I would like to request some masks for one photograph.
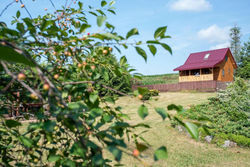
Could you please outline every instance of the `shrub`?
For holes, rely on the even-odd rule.
[[[250,98],[249,83],[243,80],[238,78],[226,90],[218,92],[217,97],[209,98],[209,102],[191,107],[191,108],[182,114],[183,117],[194,120],[208,120],[210,121],[209,125],[212,135],[225,139],[230,139],[228,135],[225,137],[217,134],[232,134],[233,138],[235,142],[246,143],[244,137],[234,137],[237,136],[243,136],[246,138],[250,138],[250,126],[249,115],[250,107],[249,109],[250,103]],[[242,144],[243,146],[248,145],[246,144]]]

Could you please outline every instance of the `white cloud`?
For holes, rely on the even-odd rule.
[[[223,28],[216,26],[218,25],[214,25],[210,26],[208,28],[202,29],[198,32],[198,38],[207,40],[209,42],[214,43],[218,42],[216,43],[223,43],[228,41],[229,39],[229,35],[230,27],[221,27]]]
[[[206,11],[211,9],[212,7],[212,6],[209,1],[205,0],[178,0],[170,4],[170,8],[173,10],[180,11]]]
[[[214,46],[210,47],[211,50],[225,48],[230,47],[230,42],[226,41],[228,42],[218,44]]]

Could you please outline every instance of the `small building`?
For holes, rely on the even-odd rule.
[[[205,81],[210,81],[212,80],[217,81],[228,82],[232,82],[234,78],[234,71],[237,67],[236,63],[229,48],[225,48],[221,49],[206,51],[194,53],[191,53],[186,61],[183,65],[178,67],[173,70],[175,71],[179,71],[179,82],[184,82]]]

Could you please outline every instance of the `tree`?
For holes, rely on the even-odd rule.
[[[241,45],[240,38],[241,36],[240,31],[240,27],[239,27],[236,25],[230,29],[230,48],[232,52],[234,58],[235,58],[237,64],[239,62],[240,56]]]
[[[143,45],[147,46],[152,54],[156,55],[157,47],[161,47],[172,53],[171,49],[163,40],[170,37],[166,34],[167,26],[156,29],[153,39],[142,42],[129,42],[131,37],[140,34],[136,28],[131,29],[125,36],[120,35],[115,31],[115,27],[107,21],[108,14],[116,14],[113,7],[114,1],[108,2],[104,0],[100,2],[100,6],[88,6],[77,0],[72,3],[66,0],[65,6],[57,10],[53,1],[49,1],[56,11],[34,18],[21,0],[11,2],[4,10],[17,2],[28,13],[29,17],[21,17],[22,13],[18,9],[12,22],[17,27],[13,29],[3,22],[0,23],[0,87],[1,91],[0,98],[0,113],[16,109],[24,115],[23,119],[29,119],[31,114],[37,122],[31,122],[25,125],[17,119],[6,119],[1,113],[0,132],[0,166],[111,166],[112,161],[104,156],[104,149],[114,155],[114,160],[119,163],[124,153],[134,156],[136,160],[142,161],[138,155],[138,151],[141,152],[150,146],[141,135],[133,131],[137,128],[150,128],[147,124],[141,123],[135,124],[126,122],[128,117],[119,107],[109,105],[117,100],[108,93],[103,93],[102,88],[117,93],[121,93],[116,83],[103,82],[111,77],[127,80],[130,76],[124,74],[133,70],[128,68],[125,56],[118,62],[113,60],[112,49],[120,51],[119,47],[133,47],[138,54],[146,61],[148,57]],[[186,128],[193,138],[198,139],[198,128],[204,128],[202,124],[184,123],[176,117],[168,115],[164,108],[156,108],[156,112],[165,120],[164,118],[175,119]],[[155,151],[154,160],[167,159],[167,148],[163,146]],[[90,15],[96,17],[97,26],[103,30],[93,33],[87,33],[90,27],[95,26],[88,23]],[[143,119],[149,115],[147,105],[142,99],[142,103],[138,110],[138,115]],[[134,143],[137,149],[136,154],[129,150],[127,140]],[[184,108],[171,104],[167,109],[182,112]],[[148,93],[147,89],[138,88],[138,93],[142,96]],[[35,112],[34,109],[24,107],[30,104],[40,105]],[[28,109],[28,112],[21,112],[23,108]]]
[[[236,76],[246,79],[249,79],[250,77],[250,38],[248,41],[244,43],[244,45],[241,50],[240,55],[240,59],[238,65],[238,69],[236,71]]]

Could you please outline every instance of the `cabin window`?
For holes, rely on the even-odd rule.
[[[199,76],[200,74],[200,70],[199,69],[197,70],[191,70],[191,75]]]
[[[201,70],[202,74],[211,74],[212,72],[210,69],[206,68],[207,69],[203,69]]]
[[[222,73],[223,78],[225,76],[225,72],[223,68]]]
[[[228,56],[226,56],[225,59],[226,63],[228,59]]]
[[[231,72],[230,67],[228,70],[228,74],[232,73]]]
[[[209,53],[204,56],[204,60],[207,60],[209,58],[210,54]]]

